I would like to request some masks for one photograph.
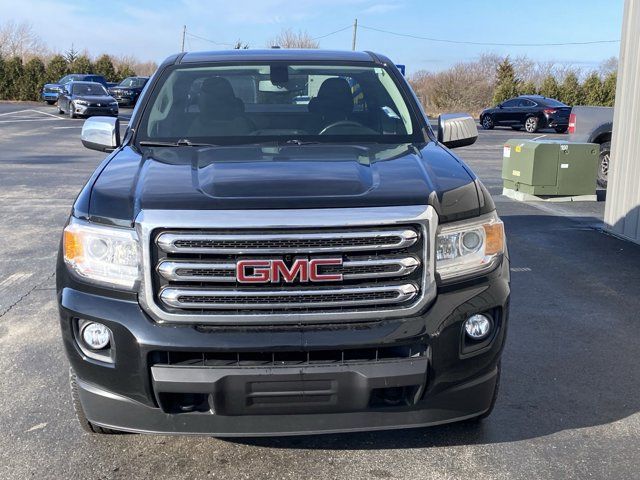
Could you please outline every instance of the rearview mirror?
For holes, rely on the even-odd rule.
[[[449,148],[455,148],[473,144],[477,140],[478,132],[474,118],[467,114],[463,113],[454,113],[450,114],[443,114],[438,117],[438,141],[442,143]]]
[[[120,128],[119,119],[115,117],[96,116],[88,118],[83,125],[81,133],[81,141],[86,148],[103,152],[111,152],[120,146]]]

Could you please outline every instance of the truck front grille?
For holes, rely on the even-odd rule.
[[[314,227],[309,226],[273,227],[259,225],[286,217],[286,211],[241,212],[254,218],[240,220],[241,226],[232,228],[208,228],[198,221],[192,228],[185,219],[173,227],[165,227],[169,222],[142,227],[148,272],[143,287],[142,304],[152,310],[156,319],[192,323],[272,323],[296,323],[302,321],[377,320],[393,314],[413,313],[435,294],[432,259],[432,229],[427,219],[410,217],[406,222],[390,221],[386,218],[363,225]],[[376,209],[360,209],[374,218]],[[391,206],[379,210],[383,216]],[[314,211],[309,210],[308,217],[314,219]],[[209,225],[219,225],[216,221],[210,221]],[[340,209],[336,209],[336,215],[340,217]],[[297,269],[302,264],[307,270]]]

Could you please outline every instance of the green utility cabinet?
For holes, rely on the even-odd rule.
[[[574,143],[555,140],[533,140],[511,139],[504,144],[503,151],[503,161],[502,176],[504,183],[504,188],[537,196],[567,196],[590,195],[595,194],[599,150],[598,145],[589,143]]]

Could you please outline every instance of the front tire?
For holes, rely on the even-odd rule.
[[[86,432],[91,434],[108,435],[114,435],[124,433],[112,429],[101,427],[93,424],[87,419],[80,401],[78,389],[77,379],[74,371],[70,367],[69,372],[69,381],[73,406],[76,417],[81,428]]]
[[[494,122],[491,116],[490,115],[486,115],[482,117],[481,122],[483,129],[488,130],[492,130],[495,126]]]
[[[73,103],[71,101],[69,104],[69,109],[68,114],[70,119],[75,119],[76,117],[75,111],[75,107]]]
[[[46,100],[46,102],[48,105],[52,105],[56,102],[53,100]]]
[[[538,126],[539,122],[537,117],[528,117],[525,121],[525,130],[529,133],[534,133],[538,130]]]
[[[606,189],[608,182],[608,172],[610,165],[610,157],[611,141],[600,144],[599,165],[597,179],[597,184],[601,187]]]

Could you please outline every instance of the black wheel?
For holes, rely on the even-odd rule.
[[[529,117],[525,120],[525,124],[524,126],[525,130],[529,133],[535,133],[538,129],[538,118],[536,117]]]
[[[75,111],[75,107],[73,103],[71,102],[70,101],[68,108],[69,108],[68,115],[70,119],[75,119],[76,117]]]
[[[563,134],[567,132],[568,128],[569,127],[556,127],[555,129],[556,133]]]
[[[599,161],[599,165],[597,177],[597,184],[601,187],[606,189],[608,181],[608,172],[610,164],[610,155],[611,141],[600,144],[600,148]]]
[[[58,102],[57,106],[58,112],[58,114],[63,115],[64,113],[64,112],[61,107],[60,103]]]
[[[86,432],[93,434],[98,434],[111,435],[124,433],[116,430],[105,428],[92,424],[86,417],[79,398],[78,387],[74,371],[70,367],[69,372],[69,379],[72,402],[75,414],[81,428]]]
[[[494,122],[491,116],[489,115],[485,115],[481,120],[482,127],[486,130],[490,130],[494,128]]]
[[[52,105],[56,102],[53,100],[46,100],[46,102],[48,105]]]
[[[518,131],[520,131],[522,128],[522,126],[511,126],[512,129]]]

